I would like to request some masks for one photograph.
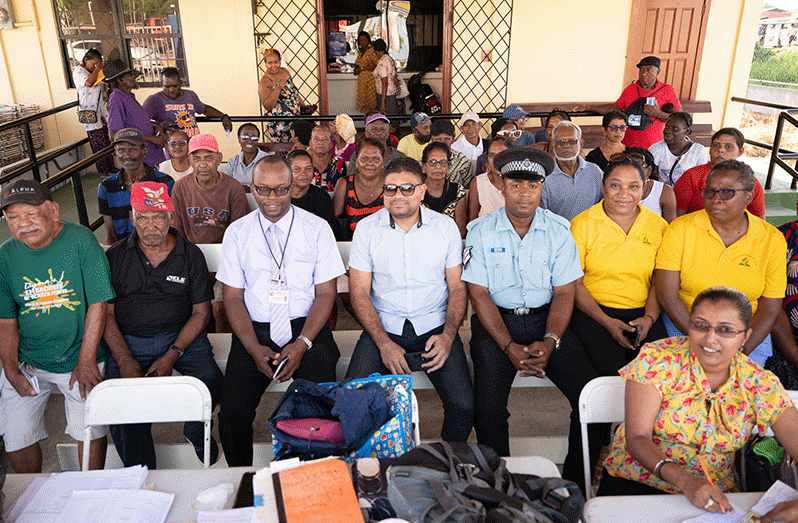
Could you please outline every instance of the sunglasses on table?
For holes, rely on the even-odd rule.
[[[387,184],[382,186],[383,191],[386,196],[392,196],[396,195],[397,191],[401,191],[401,194],[405,196],[410,196],[415,194],[415,188],[423,184],[414,184],[409,183],[400,185],[392,184]]]

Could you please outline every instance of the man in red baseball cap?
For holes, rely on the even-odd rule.
[[[171,213],[175,210],[165,184],[141,181],[131,187],[131,220],[135,229],[127,239],[112,246],[106,253],[110,264],[112,284],[116,293],[116,299],[109,305],[104,338],[111,352],[105,368],[105,379],[150,376],[171,376],[173,369],[184,375],[197,377],[208,386],[215,406],[221,391],[223,377],[213,358],[212,349],[204,329],[211,315],[212,286],[204,256],[199,248],[185,239],[171,224]],[[152,469],[157,465],[149,424],[111,425],[110,430],[117,450],[125,466],[146,465]],[[193,445],[200,460],[204,459],[204,423],[189,422],[184,425],[184,435]],[[218,460],[218,444],[211,442],[210,464]]]

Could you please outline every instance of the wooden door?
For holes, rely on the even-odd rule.
[[[658,79],[672,86],[681,100],[695,100],[703,45],[708,16],[710,0],[633,0],[633,6],[624,86],[636,80],[638,76],[636,65],[642,57],[652,55],[659,57],[662,63]]]

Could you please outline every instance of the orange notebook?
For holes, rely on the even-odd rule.
[[[363,523],[363,519],[347,464],[339,459],[326,459],[279,472],[275,477],[275,494],[280,521],[288,523]]]

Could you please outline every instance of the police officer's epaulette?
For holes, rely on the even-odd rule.
[[[556,214],[551,211],[547,209],[539,209],[537,210],[543,210],[547,218],[553,221],[558,223],[566,228],[570,230],[571,225],[569,221],[561,216]]]
[[[471,221],[467,224],[467,231],[471,231],[473,227],[482,222],[489,216],[493,213],[489,213],[489,214],[484,215],[477,218]],[[503,206],[501,209],[503,213],[504,212],[503,210]]]

